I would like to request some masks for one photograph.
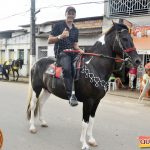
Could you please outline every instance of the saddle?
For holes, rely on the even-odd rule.
[[[57,64],[55,63],[51,64],[50,64],[47,69],[45,73],[50,75],[51,77],[60,78],[62,77],[62,67],[57,66]]]
[[[55,63],[49,65],[45,73],[50,75],[50,77],[57,78],[63,78],[63,71],[61,66],[59,65],[57,65],[57,61],[53,62]],[[82,56],[77,56],[77,57],[74,62],[73,64],[74,66],[74,80],[78,80],[80,76],[80,69],[82,68],[83,62]]]

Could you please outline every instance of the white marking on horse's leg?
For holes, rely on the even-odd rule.
[[[98,146],[97,145],[95,138],[93,136],[93,128],[94,122],[94,118],[90,116],[89,121],[89,125],[87,130],[87,134],[89,138],[88,142],[90,145],[96,147],[94,146]]]
[[[88,150],[89,148],[89,147],[87,143],[86,142],[86,136],[88,127],[88,123],[87,123],[83,121],[82,124],[82,128],[80,140],[82,144],[82,150],[85,150],[83,149]]]
[[[33,92],[33,96],[30,104],[31,110],[31,114],[30,125],[30,129],[29,129],[31,133],[36,133],[37,131],[35,125],[35,120],[34,113],[36,106],[36,104],[38,99],[36,97],[35,92]]]
[[[47,99],[49,98],[50,94],[47,90],[44,89],[42,92],[41,96],[40,94],[39,107],[39,119],[41,123],[41,126],[44,127],[48,127],[47,123],[46,122],[43,118],[42,112],[43,106]]]

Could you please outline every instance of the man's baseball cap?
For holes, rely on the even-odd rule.
[[[75,12],[76,14],[76,9],[74,7],[70,6],[68,8],[67,6],[66,13],[70,11],[71,10]]]

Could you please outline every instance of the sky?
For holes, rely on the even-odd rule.
[[[103,0],[55,0],[35,0],[36,2],[36,10],[40,10],[40,12],[36,14],[36,24],[43,23],[48,21],[52,21],[56,20],[65,19],[65,9],[70,5],[75,7],[77,12],[76,14],[76,18],[80,18],[98,16],[103,16],[104,12],[104,5]],[[1,0],[0,11],[0,31],[11,30],[20,29],[19,25],[23,25],[30,24],[30,16],[31,0]],[[85,4],[85,3],[89,3],[90,4]]]

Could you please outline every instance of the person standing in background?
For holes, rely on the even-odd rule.
[[[134,87],[133,82],[137,75],[137,68],[136,67],[132,67],[132,69],[131,67],[128,73],[129,79],[129,88],[131,88],[133,90]]]

